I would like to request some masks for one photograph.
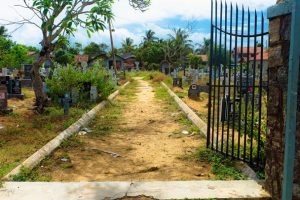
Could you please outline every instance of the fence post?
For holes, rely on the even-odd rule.
[[[297,101],[297,90],[299,99],[299,92],[296,86],[299,85],[298,72],[291,69],[299,68],[299,53],[294,57],[298,61],[296,65],[293,61],[292,50],[294,46],[300,44],[294,44],[293,33],[298,28],[295,22],[295,16],[291,14],[297,4],[293,4],[294,0],[279,0],[276,6],[269,8],[268,12],[270,40],[269,57],[269,84],[268,107],[268,129],[266,145],[266,187],[272,195],[272,199],[291,199],[292,188],[294,191],[294,198],[299,199],[300,192],[299,188],[300,184],[300,100]],[[287,163],[293,164],[295,163],[294,171]],[[290,60],[294,65],[289,68]],[[284,197],[281,196],[284,188]],[[289,146],[284,146],[286,141]],[[284,159],[287,161],[284,166]],[[295,149],[294,143],[296,143],[296,151]],[[296,119],[296,110],[297,112],[297,122]],[[286,157],[283,156],[285,151]],[[293,93],[292,89],[296,89]]]

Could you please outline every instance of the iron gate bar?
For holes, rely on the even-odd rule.
[[[221,54],[222,34],[223,33],[219,32],[220,33],[219,38],[219,47],[218,51],[219,55],[219,59],[220,59],[217,66],[218,66],[218,85],[220,85],[221,68],[221,60],[222,56]],[[218,113],[217,118],[217,129],[216,146],[216,151],[218,151],[218,150],[219,144],[218,146],[219,140],[219,116],[220,116]],[[220,27],[222,27],[223,17],[223,12],[222,14],[223,8],[223,4],[221,1],[220,14]],[[217,105],[221,105],[220,104],[220,87],[218,87],[218,96]],[[221,112],[220,111],[220,107],[218,106],[217,107],[217,113]]]
[[[224,64],[225,64],[223,68],[223,98],[222,103],[223,105],[223,101],[226,100],[225,92],[226,78],[225,73],[226,75],[227,61],[227,36],[225,33],[225,39],[224,37],[225,45],[224,51],[225,57],[224,56],[225,61]],[[224,120],[222,120],[222,139],[221,148],[221,152],[223,152],[224,148]],[[225,30],[227,33],[227,2],[225,2]]]
[[[264,44],[263,46],[264,40],[263,42],[263,37],[261,37],[261,46],[260,68],[260,77],[259,84],[260,82],[259,93],[259,117],[258,124],[259,122],[258,129],[258,134],[257,157],[257,164],[259,164],[260,158],[260,152],[261,134],[261,128],[262,110],[262,93],[263,71],[263,64],[264,54],[263,49],[264,51]],[[262,13],[261,18],[262,22],[261,23],[261,32],[265,31],[264,30],[264,17]]]
[[[232,144],[231,149],[232,159],[234,159],[234,151],[235,133],[235,122],[236,116],[235,118],[236,108],[236,92],[236,87],[234,87],[233,108],[233,112],[232,135]],[[234,84],[236,83],[237,79],[236,75],[237,73],[237,49],[238,39],[239,38],[235,37],[235,49],[234,66]],[[235,32],[237,36],[238,30],[238,7],[236,3],[236,15]]]
[[[214,87],[213,102],[213,111],[212,128],[212,149],[214,149],[214,132],[215,128],[214,130],[215,118],[215,101],[216,91]],[[218,33],[217,29],[215,29],[215,44],[214,55],[216,55],[217,49],[217,45]],[[218,8],[217,1],[215,3],[215,24],[219,23],[218,22],[217,17],[218,12]],[[216,67],[214,67],[214,85],[216,85]],[[218,59],[215,59],[215,65],[219,64],[218,63]]]
[[[210,131],[211,124],[210,120],[211,114],[211,101],[212,83],[212,71],[210,68],[209,73],[209,89],[208,87],[209,93],[208,111],[208,120],[207,137],[207,141],[206,145],[208,149],[209,148],[211,140],[209,139],[211,138]],[[211,67],[213,62],[213,47],[213,30],[214,32],[213,23],[213,0],[211,0],[211,26],[210,43],[210,54],[209,63]]]
[[[250,165],[253,165],[253,144],[254,124],[254,109],[255,93],[255,89],[252,89],[252,102],[251,125],[251,133],[250,138],[251,136],[250,149]],[[255,86],[255,82],[256,68],[257,56],[256,58],[257,52],[257,37],[254,37],[254,56],[253,67],[253,71],[252,86]],[[257,32],[257,13],[255,9],[254,32],[255,35]]]
[[[248,117],[248,106],[249,96],[247,91],[246,95],[245,108],[245,121],[244,138],[244,154],[243,161],[246,162],[247,142],[247,138],[249,136],[245,133],[247,133]],[[246,77],[246,88],[250,87],[249,86],[249,72],[250,54],[250,39],[248,36],[247,41],[247,60]],[[249,7],[248,9],[248,34],[250,34],[250,27],[251,17]]]
[[[259,36],[264,36],[270,34],[267,32],[261,33],[256,35],[252,34],[251,36],[251,34],[249,35],[237,34],[228,32],[222,29],[223,28],[216,27],[218,31],[220,31],[225,34],[230,35],[237,37],[248,37],[253,38]]]
[[[208,120],[207,147],[212,149],[234,159],[238,159],[248,163],[253,167],[263,167],[261,152],[262,105],[263,89],[267,88],[263,81],[264,36],[268,35],[268,32],[264,32],[264,23],[263,14],[261,15],[262,23],[259,27],[257,11],[253,14],[254,30],[252,34],[251,13],[248,7],[247,13],[247,21],[245,21],[246,17],[244,6],[240,11],[236,3],[235,9],[231,3],[229,8],[227,3],[221,2],[218,6],[218,0],[211,0],[211,36],[209,86]],[[258,38],[261,42],[261,46],[258,50]],[[247,48],[243,47],[247,44]],[[244,31],[247,27],[247,32]]]
[[[240,97],[239,110],[239,115],[238,132],[238,149],[237,156],[239,160],[240,157],[240,145],[241,129],[241,115],[242,107],[241,109],[242,102],[241,104],[242,100],[242,84],[240,84],[240,95],[239,99]],[[244,30],[244,7],[242,7],[242,28],[241,33],[243,36]],[[242,83],[242,60],[241,58],[240,65],[240,83]],[[241,37],[241,55],[243,55],[243,37]]]
[[[229,142],[230,126],[230,120],[228,120],[227,119],[228,124],[227,125],[227,139],[226,154],[228,157],[229,149]],[[230,11],[230,33],[232,34],[232,29],[233,13],[233,7],[231,2]],[[230,63],[229,61],[229,84],[231,84],[231,67],[232,61],[233,60],[229,59]],[[231,52],[232,46],[232,36],[231,34],[230,36],[230,46],[229,48]],[[230,100],[231,93],[231,89],[229,86],[228,91],[228,96]],[[229,114],[229,119],[230,119],[230,115]],[[230,101],[229,104],[231,103]]]

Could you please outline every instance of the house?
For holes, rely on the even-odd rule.
[[[268,66],[268,53],[269,52],[265,51],[261,53],[258,53],[255,58],[251,58],[249,63],[252,69],[254,69],[254,64],[255,66],[255,76],[258,81],[260,77],[261,66],[262,68],[262,75],[263,81],[267,81],[268,79],[268,70],[267,72]]]
[[[76,55],[74,59],[76,64],[79,66],[83,67],[87,67],[88,65],[89,60],[89,56],[87,55]]]
[[[235,51],[235,47],[232,51],[232,59],[234,62],[235,58],[235,52],[237,55],[236,57],[238,65],[245,64],[247,64],[248,58],[249,60],[249,72],[252,74],[255,68],[255,75],[256,79],[260,79],[260,70],[262,66],[262,73],[263,81],[267,81],[268,57],[268,50],[265,48],[257,47],[255,52],[255,47],[251,47],[249,48],[249,49],[246,47],[242,48],[237,48]]]
[[[115,56],[116,64],[117,71],[125,69],[122,67],[124,67],[124,63],[125,59],[123,57],[116,54]],[[112,56],[106,59],[107,68],[109,69],[113,69],[113,58]]]
[[[116,65],[117,71],[126,69],[124,70],[130,71],[137,68],[139,66],[136,66],[136,56],[132,55],[134,54],[127,53],[126,54],[120,55],[116,54],[115,56],[116,62],[117,67]],[[112,69],[113,67],[113,58],[112,56],[108,58],[106,58],[107,67],[108,69]]]
[[[124,63],[123,67],[128,71],[130,71],[137,68],[138,66],[137,67],[135,63],[136,61],[136,56],[134,56],[134,55],[130,53],[127,53],[120,56],[124,59]]]

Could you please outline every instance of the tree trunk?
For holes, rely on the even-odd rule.
[[[45,61],[46,60],[45,56],[40,56],[38,60],[34,63],[33,68],[31,72],[33,85],[34,93],[35,91],[36,103],[35,101],[36,111],[39,113],[43,113],[44,109],[45,106],[47,102],[47,97],[45,93],[44,95],[43,88],[43,84],[41,76],[39,72],[41,67]]]

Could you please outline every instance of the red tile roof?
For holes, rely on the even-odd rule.
[[[87,55],[76,55],[75,57],[75,61],[76,63],[87,62],[89,61],[89,56]]]
[[[261,61],[262,56],[263,58],[263,62],[264,61],[268,60],[268,53],[269,52],[265,51],[263,52],[263,56],[262,53],[257,53],[256,57],[256,61]],[[253,61],[254,59],[254,57],[249,60]]]

